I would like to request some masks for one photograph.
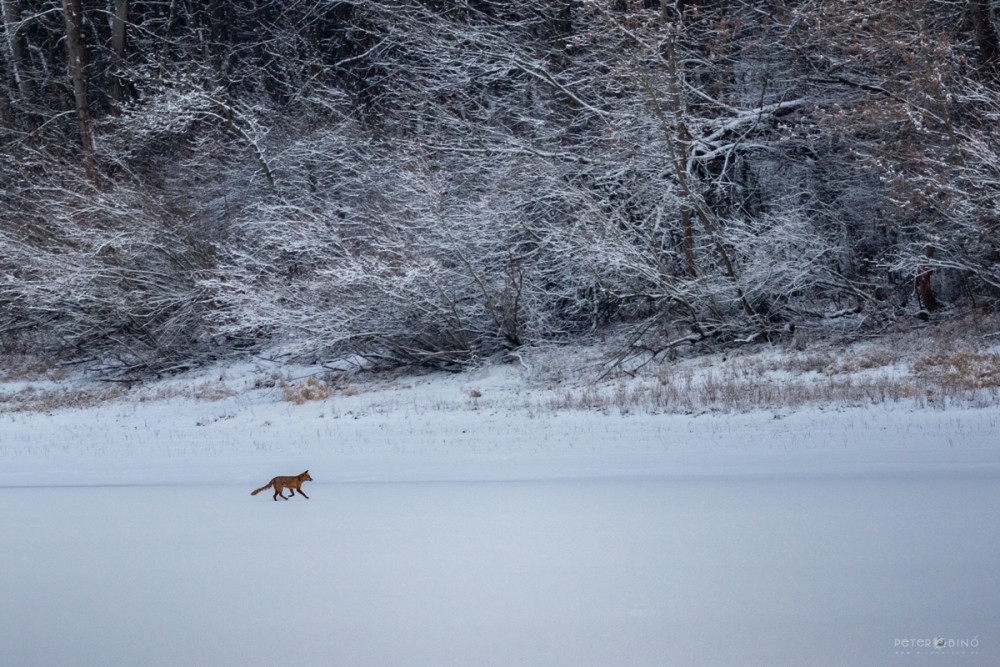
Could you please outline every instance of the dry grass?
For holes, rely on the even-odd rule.
[[[844,407],[896,404],[920,408],[958,405],[978,407],[1000,406],[1000,352],[994,334],[980,330],[977,335],[958,336],[959,329],[923,330],[849,346],[803,346],[744,348],[721,354],[656,360],[620,377],[597,381],[594,368],[602,367],[601,349],[570,350],[554,348],[539,357],[538,369],[520,385],[496,391],[464,386],[464,402],[423,397],[421,405],[431,410],[476,409],[546,411],[579,410],[610,412],[690,413],[793,409],[808,406]],[[64,382],[66,369],[30,357],[7,355],[0,364],[0,396],[0,412],[57,410],[89,407],[110,400],[151,401],[180,397],[204,401],[220,401],[237,393],[222,377],[201,383],[177,381],[140,385]],[[350,376],[354,384],[347,385],[345,375],[329,373],[294,379],[277,371],[255,378],[253,389],[277,389],[281,400],[299,404],[376,391],[387,381],[384,376]],[[587,362],[575,372],[567,360]],[[411,385],[396,384],[393,391],[403,391]]]
[[[51,360],[40,358],[32,355],[16,354],[9,354],[0,357],[0,381],[4,382],[21,381],[33,381],[44,380],[57,381],[65,379],[69,374],[68,367],[59,365]]]
[[[297,381],[284,379],[277,380],[276,385],[281,391],[282,400],[294,403],[298,405],[313,401],[324,401],[336,394],[343,397],[349,397],[356,396],[362,393],[362,389],[356,385],[346,384],[334,377],[311,376],[306,379]]]
[[[127,392],[125,387],[118,385],[89,389],[71,388],[45,389],[28,386],[18,391],[7,393],[0,393],[0,412],[50,412],[58,410],[88,408],[124,396]]]
[[[544,401],[544,407],[553,410],[591,410],[626,413],[641,411],[659,413],[743,412],[753,410],[829,406],[839,407],[901,404],[920,408],[958,405],[980,407],[1000,405],[1000,353],[959,349],[955,339],[926,337],[919,340],[922,351],[906,353],[917,346],[913,340],[888,340],[845,348],[806,351],[788,350],[690,359],[683,363],[666,362],[638,377],[625,377],[603,383],[589,382],[563,390]]]
[[[889,345],[884,347],[870,348],[864,349],[837,360],[828,368],[830,372],[836,374],[853,374],[871,370],[890,367],[902,362],[902,356],[900,351]]]
[[[144,386],[139,385],[134,388],[129,384],[123,384],[123,389],[132,389],[132,400],[143,403],[168,400],[175,398],[185,398],[211,402],[223,400],[237,394],[236,390],[227,385],[222,378],[217,381],[206,381],[191,385],[177,384]]]
[[[204,382],[195,386],[191,392],[191,396],[199,400],[208,401],[218,401],[233,396],[236,392],[222,381],[216,382]]]
[[[311,401],[320,401],[328,399],[333,393],[333,387],[325,381],[315,377],[310,377],[303,381],[293,382],[280,381],[278,385],[282,393],[283,400],[299,405]]]
[[[1000,353],[981,353],[965,351],[922,356],[912,365],[915,373],[929,382],[951,391],[963,391],[1000,388]]]
[[[861,406],[904,402],[927,403],[915,383],[884,377],[865,379],[827,377],[820,381],[757,379],[709,374],[700,381],[691,385],[681,382],[628,382],[605,387],[590,385],[569,389],[545,402],[545,407],[554,410],[593,410],[626,414],[639,411],[658,413],[741,412],[759,409],[795,408],[809,405]],[[941,399],[956,400],[958,396],[940,394]]]

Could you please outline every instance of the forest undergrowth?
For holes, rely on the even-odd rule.
[[[994,317],[972,317],[933,325],[926,324],[851,343],[794,336],[783,342],[740,346],[722,350],[674,349],[665,354],[638,349],[623,359],[621,345],[630,339],[628,332],[576,344],[527,347],[488,359],[459,373],[413,368],[382,369],[355,363],[313,365],[281,361],[279,355],[237,359],[169,377],[138,382],[107,381],[68,366],[22,355],[0,357],[0,412],[82,409],[109,402],[151,402],[173,400],[221,401],[258,392],[266,400],[300,405],[317,401],[329,405],[332,413],[371,414],[402,409],[424,411],[472,410],[547,413],[578,410],[620,414],[639,413],[727,413],[766,410],[783,411],[814,407],[829,409],[888,405],[919,409],[997,407],[1000,403],[1000,325]]]

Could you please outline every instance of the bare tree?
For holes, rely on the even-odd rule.
[[[41,3],[1,0],[4,27],[0,79],[0,230],[0,335],[44,341],[44,349],[136,374],[179,368],[232,351],[273,347],[314,358],[359,354],[378,361],[460,368],[489,355],[623,325],[643,353],[691,343],[728,344],[781,337],[793,327],[854,332],[911,316],[942,318],[961,307],[993,306],[1000,297],[996,56],[995,3],[936,0],[720,2],[431,2],[427,0],[170,2]]]
[[[68,71],[72,84],[79,135],[85,169],[89,180],[94,184],[98,185],[98,175],[88,97],[88,87],[86,69],[87,62],[86,49],[82,38],[83,12],[81,0],[63,0],[63,10],[66,33],[66,58]]]
[[[968,0],[968,6],[976,41],[979,51],[982,68],[992,76],[995,82],[1000,73],[1000,41],[992,14],[990,0]]]
[[[122,71],[125,56],[127,31],[129,16],[129,0],[115,0],[111,34],[111,70],[112,82],[110,96],[115,104],[119,105],[125,101],[126,96],[122,79]]]

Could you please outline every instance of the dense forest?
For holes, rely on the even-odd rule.
[[[626,328],[633,344],[656,350],[691,344],[723,345],[788,336],[793,330],[850,337],[876,333],[896,322],[996,308],[1000,286],[1000,3],[987,0],[40,0],[0,0],[0,352],[29,351],[130,378],[187,368],[224,356],[274,350],[319,360],[353,355],[381,363],[458,368],[504,350]]]

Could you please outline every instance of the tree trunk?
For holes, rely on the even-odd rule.
[[[110,94],[113,101],[119,106],[124,100],[125,94],[123,86],[121,69],[124,58],[126,42],[126,30],[128,18],[129,0],[115,0],[115,13],[113,18],[111,47],[112,55],[112,82]]]
[[[683,206],[681,213],[681,217],[683,233],[683,244],[686,277],[693,278],[697,277],[697,273],[694,255],[694,233],[690,210],[687,206]]]
[[[931,280],[933,271],[929,264],[923,266],[920,273],[917,278],[917,290],[921,305],[926,312],[933,312],[939,308],[932,286]],[[928,259],[933,259],[935,252],[934,246],[928,245],[925,250],[925,254]]]
[[[73,85],[75,104],[85,169],[89,180],[96,185],[98,184],[96,160],[94,153],[92,132],[87,91],[86,68],[86,54],[81,35],[83,16],[81,0],[63,0],[63,6],[66,31],[67,65],[69,75]]]
[[[177,0],[170,0],[167,19],[164,25],[160,50],[158,74],[157,78],[162,81],[167,76],[167,65],[170,60],[170,45],[171,31],[176,18],[177,4]]]
[[[976,40],[979,50],[983,68],[994,78],[1000,77],[1000,40],[994,27],[991,15],[990,0],[970,0],[969,7]]]
[[[0,50],[0,83],[0,128],[12,128],[14,125],[14,117],[11,99],[11,94],[13,90],[13,84],[6,73],[11,69],[6,65],[7,55],[3,50]]]
[[[30,127],[35,127],[31,110],[35,98],[34,85],[28,41],[20,29],[21,13],[17,0],[0,0],[0,8],[3,16],[5,49],[10,61],[10,73],[14,80],[18,96],[14,100],[13,106],[23,111]]]

